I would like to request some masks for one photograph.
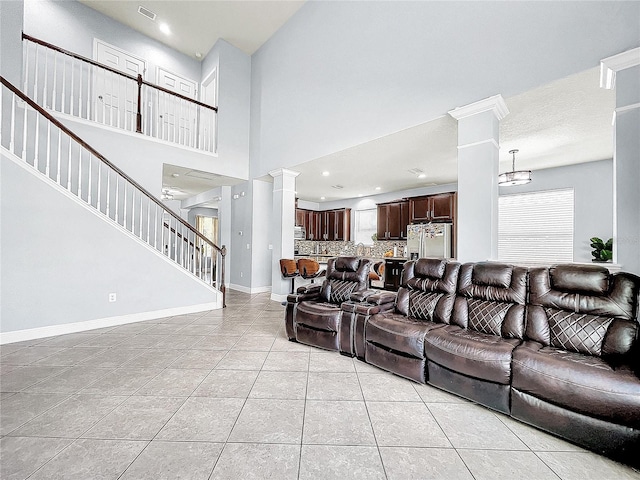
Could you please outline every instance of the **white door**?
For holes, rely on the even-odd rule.
[[[216,115],[214,111],[203,109],[201,111],[199,127],[199,148],[205,150],[213,152],[217,151],[216,138]],[[213,106],[217,106],[217,67],[206,77],[202,83],[201,96],[201,102]]]
[[[195,143],[195,128],[198,111],[197,107],[192,103],[160,91],[157,96],[157,123],[160,138],[192,147]],[[157,73],[157,85],[191,99],[197,99],[197,86],[196,82],[166,70],[158,66]]]
[[[111,72],[96,68],[94,72],[94,120],[110,125],[135,131],[136,124],[137,102],[137,85],[134,81]],[[135,77],[140,74],[144,77],[146,66],[145,60],[95,38],[94,45],[94,59],[98,62],[119,71]]]

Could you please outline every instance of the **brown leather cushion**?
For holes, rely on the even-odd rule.
[[[602,295],[607,293],[609,289],[609,272],[605,267],[594,265],[558,265],[550,268],[549,272],[552,288],[573,293],[580,292],[589,294]]]
[[[310,301],[304,301],[298,304],[295,314],[295,322],[315,329],[338,332],[342,311],[339,305],[331,303],[326,303]]]
[[[590,416],[617,423],[640,428],[640,380],[628,367],[612,368],[604,359],[544,346],[536,342],[529,341],[516,348],[513,355],[513,377],[512,386],[521,391],[556,405]]]
[[[473,284],[478,285],[499,287],[500,288],[508,288],[511,283],[512,273],[513,267],[505,264],[491,263],[479,263],[473,268],[472,280]]]
[[[425,338],[425,352],[428,360],[434,362],[455,372],[480,379],[506,385],[510,383],[512,351],[521,342],[516,339],[505,339],[499,336],[489,335],[450,325],[442,328],[432,330],[428,332]]]
[[[530,270],[530,299],[527,309],[526,338],[548,346],[553,346],[592,355],[625,355],[633,350],[638,328],[637,316],[638,296],[640,289],[640,277],[626,273],[618,273],[608,277],[609,290],[603,294],[585,294],[583,290],[563,291],[552,287],[551,270],[564,272],[565,288],[570,280],[578,289],[578,283],[583,282],[583,289],[588,287],[588,283],[598,283],[597,278],[601,278],[601,267],[570,265],[562,265],[552,269],[538,268]],[[584,275],[585,281],[577,279]]]
[[[425,358],[424,349],[424,338],[426,333],[435,328],[444,326],[433,322],[418,321],[408,318],[401,314],[393,313],[381,313],[373,316],[369,319],[366,325],[365,335],[366,341],[383,347],[407,354],[416,358]]]

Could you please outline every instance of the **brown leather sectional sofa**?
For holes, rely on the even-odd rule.
[[[634,465],[640,465],[640,347],[638,316],[640,277],[626,273],[610,274],[606,268],[595,265],[559,265],[549,268],[525,268],[491,262],[460,264],[438,259],[421,259],[405,263],[401,287],[397,294],[354,287],[348,301],[341,303],[341,313],[324,322],[321,315],[309,317],[310,307],[321,308],[332,296],[321,297],[302,286],[297,295],[290,295],[286,315],[287,332],[290,340],[339,351],[415,381],[430,384],[469,399],[582,446]],[[345,261],[338,258],[328,270],[325,291],[337,277],[336,266],[354,271],[356,258]]]

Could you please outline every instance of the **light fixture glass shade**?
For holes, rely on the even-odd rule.
[[[531,182],[531,171],[511,171],[499,175],[499,186],[509,186],[520,185],[525,184]]]
[[[500,174],[498,178],[500,186],[512,186],[526,184],[531,182],[531,171],[527,170],[515,171],[515,155],[520,150],[514,149],[509,151],[510,154],[512,154],[512,171]]]

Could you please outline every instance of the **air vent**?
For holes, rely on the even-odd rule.
[[[414,169],[409,169],[408,172],[413,173],[411,174],[417,175],[425,172],[422,169],[418,168],[412,168]]]
[[[344,186],[337,184],[336,185],[332,185],[332,188],[339,189],[343,189],[344,187]]]
[[[220,175],[208,172],[198,171],[196,170],[192,170],[185,174],[185,176],[195,178],[210,180],[212,180],[220,177]]]
[[[138,13],[144,16],[153,21],[155,21],[156,17],[156,14],[142,6],[139,6],[138,11]]]

